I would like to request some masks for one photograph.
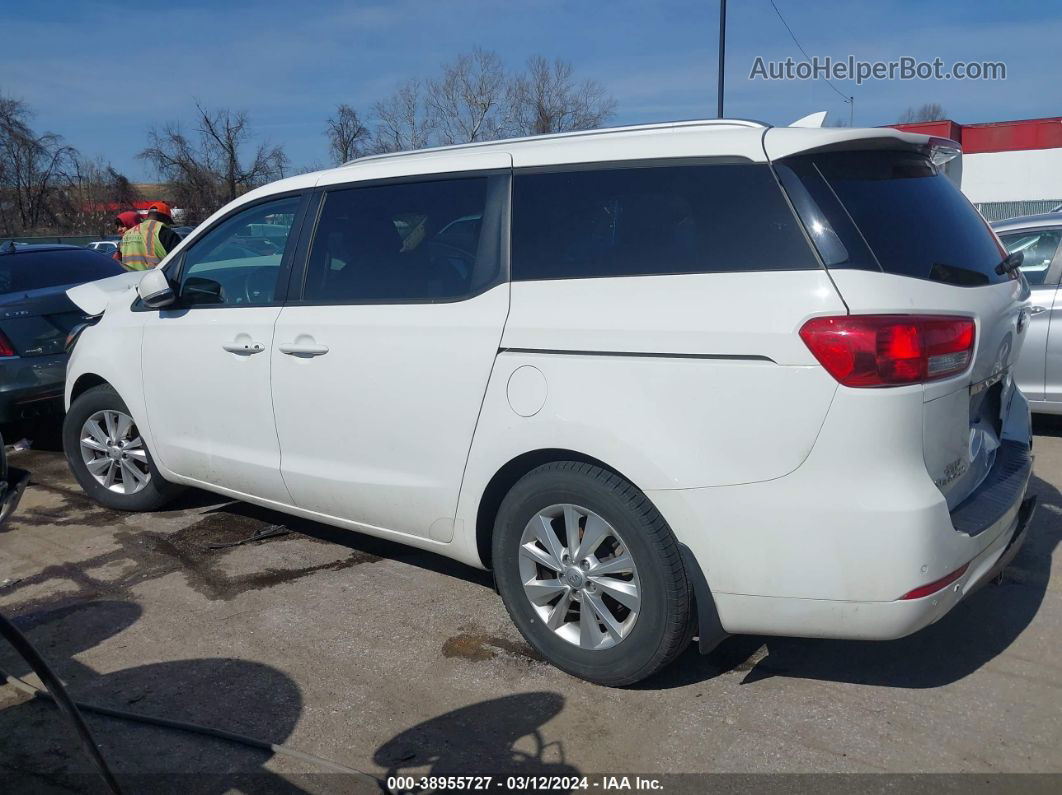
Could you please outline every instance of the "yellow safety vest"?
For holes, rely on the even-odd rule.
[[[158,232],[162,225],[161,221],[153,220],[147,220],[128,230],[124,235],[119,245],[121,253],[121,263],[128,270],[145,270],[156,266],[165,256],[167,252],[158,238]]]

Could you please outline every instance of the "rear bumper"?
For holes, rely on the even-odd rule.
[[[10,422],[37,416],[63,412],[63,393],[68,355],[62,354],[57,356],[21,357],[0,360],[0,422]]]
[[[1018,552],[1024,540],[1036,498],[1026,500],[1010,531],[1003,534],[971,562],[963,576],[939,591],[921,599],[872,602],[776,598],[734,594],[713,594],[722,626],[730,633],[777,635],[804,637],[868,640],[890,640],[910,635],[941,619],[962,600],[1000,574]]]
[[[1013,445],[999,460],[998,477],[987,479],[975,495],[952,511],[926,470],[921,425],[923,407],[921,392],[858,394],[851,390],[837,398],[816,444],[802,466],[788,476],[771,481],[713,488],[650,490],[646,492],[702,570],[726,633],[862,639],[891,639],[910,634],[939,619],[1015,554],[1032,506],[1024,501],[1032,466],[1020,428],[1011,428]],[[912,590],[943,579],[966,565],[964,573],[944,588],[920,599],[901,599]],[[1014,412],[1026,411],[1023,399]]]

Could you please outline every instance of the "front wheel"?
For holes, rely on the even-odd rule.
[[[170,502],[183,488],[165,481],[159,473],[127,407],[115,390],[107,384],[88,389],[73,402],[63,424],[63,445],[69,467],[86,494],[100,505],[117,510],[140,512],[160,509]]]
[[[582,462],[555,462],[534,469],[513,487],[500,506],[493,537],[493,563],[499,591],[513,621],[530,644],[546,659],[568,673],[593,682],[613,686],[632,684],[656,672],[675,658],[690,641],[692,599],[678,547],[670,528],[643,493],[619,475]]]

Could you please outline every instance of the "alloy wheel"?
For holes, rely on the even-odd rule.
[[[131,416],[119,410],[103,410],[94,413],[83,424],[80,436],[80,447],[82,458],[89,473],[104,487],[119,494],[130,495],[138,493],[149,483],[150,475],[146,449]]]
[[[526,525],[520,540],[519,568],[525,594],[543,623],[558,636],[582,649],[599,650],[613,647],[629,635],[637,619],[640,607],[640,587],[637,569],[628,547],[614,527],[595,512],[573,504],[557,504],[538,512]]]

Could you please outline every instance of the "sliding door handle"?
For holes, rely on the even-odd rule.
[[[264,347],[261,343],[250,341],[234,341],[221,345],[224,350],[235,354],[248,356],[263,351]]]
[[[305,343],[282,343],[278,347],[281,353],[288,355],[299,357],[311,357],[320,356],[328,353],[329,348],[324,345]]]

